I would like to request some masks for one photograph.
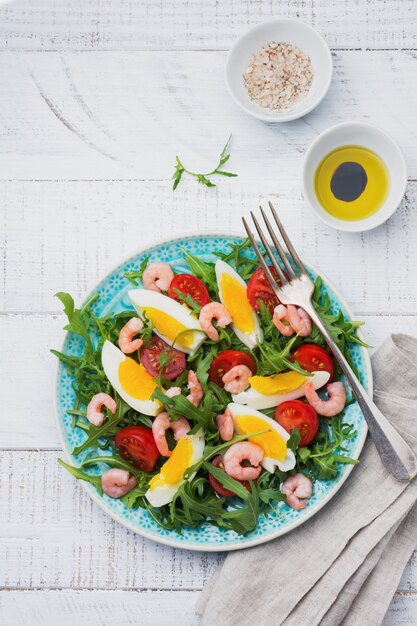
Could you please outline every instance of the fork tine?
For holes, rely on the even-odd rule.
[[[303,264],[291,242],[282,224],[274,207],[269,200],[269,206],[271,210],[273,216],[288,250],[294,261],[297,267],[302,274],[308,274]]]
[[[272,250],[259,224],[257,219],[251,210],[251,216],[257,231],[264,247],[272,264],[278,275],[282,284],[288,283],[288,280],[281,268],[276,260]]]
[[[293,268],[289,262],[287,256],[278,239],[261,205],[259,208],[269,233],[276,249],[288,273],[291,278],[298,278]]]
[[[279,289],[279,287],[269,268],[269,267],[264,258],[255,239],[245,218],[243,216],[242,221],[249,239],[251,243],[257,257],[262,267],[271,286],[275,291]]]

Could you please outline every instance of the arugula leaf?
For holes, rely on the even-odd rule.
[[[115,414],[105,420],[102,426],[97,427],[91,426],[90,429],[90,433],[87,439],[81,444],[73,449],[73,455],[78,455],[84,450],[97,444],[98,440],[102,437],[114,432],[114,427],[117,426],[125,414],[131,407],[119,397],[116,398],[117,408]]]
[[[211,292],[218,298],[218,289],[214,265],[213,263],[205,262],[198,258],[190,254],[183,248],[180,248],[192,273],[198,278],[203,281]]]
[[[291,434],[287,442],[287,447],[295,454],[297,450],[301,438],[301,434],[300,432],[297,428],[293,428],[291,432]]]
[[[194,300],[190,294],[186,294],[181,291],[178,289],[174,288],[174,292],[177,294],[179,301],[187,305],[190,309],[193,314],[199,315],[200,312],[202,307]]]
[[[371,347],[366,343],[357,335],[356,330],[365,322],[351,321],[346,320],[341,310],[336,314],[331,313],[331,302],[328,294],[323,294],[321,277],[317,277],[315,281],[315,286],[312,298],[312,302],[316,310],[319,314],[323,322],[354,371],[357,376],[359,376],[358,371],[350,356],[347,346],[350,343],[355,343],[367,348]],[[323,337],[318,329],[314,327],[311,336],[312,341],[320,345],[326,345]]]
[[[134,286],[138,286],[139,282],[137,281],[142,281],[143,274],[148,264],[149,260],[149,256],[146,256],[141,262],[139,269],[140,270],[136,270],[129,272],[124,273],[124,277],[131,282]]]
[[[85,339],[90,350],[94,349],[93,348],[90,336],[88,331],[89,329],[87,318],[84,314],[86,310],[84,306],[84,311],[76,309],[74,305],[74,301],[71,295],[65,292],[58,292],[54,295],[64,304],[64,312],[67,316],[68,320],[68,324],[64,328],[64,329],[79,335]]]
[[[77,479],[83,480],[92,484],[96,487],[101,496],[103,492],[101,482],[101,476],[94,476],[90,475],[85,472],[80,468],[65,463],[62,459],[58,459],[58,463],[63,467]]]
[[[258,259],[249,257],[241,252],[246,249],[251,249],[251,243],[248,237],[240,244],[234,244],[230,243],[231,252],[227,253],[218,252],[214,252],[214,255],[232,266],[240,275],[245,281],[249,280],[254,271],[259,265]]]
[[[184,173],[185,173],[197,179],[198,183],[210,187],[214,187],[216,186],[208,177],[216,174],[228,177],[236,177],[236,174],[222,170],[223,165],[230,159],[230,153],[227,152],[229,147],[232,134],[231,134],[221,152],[218,163],[214,169],[206,174],[193,172],[187,169],[182,163],[177,154],[176,158],[175,169],[172,177],[173,179],[173,191],[177,188],[181,180]]]
[[[305,468],[314,477],[324,480],[334,479],[337,475],[339,471],[339,464],[356,464],[360,461],[339,453],[343,450],[342,443],[355,437],[357,433],[353,425],[343,422],[343,414],[339,414],[326,422],[321,421],[318,433],[312,444],[308,447],[297,448],[297,463]]]

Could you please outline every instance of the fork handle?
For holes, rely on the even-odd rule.
[[[319,315],[311,303],[302,305],[321,332],[335,358],[339,364],[356,398],[368,425],[371,436],[385,467],[398,481],[409,481],[417,475],[417,461],[414,453],[406,442],[381,412],[372,400],[354,373],[351,367],[340,349],[328,331]]]

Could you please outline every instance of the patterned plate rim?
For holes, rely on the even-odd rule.
[[[265,543],[292,531],[315,515],[331,500],[344,484],[355,466],[354,464],[345,466],[345,472],[336,484],[310,512],[294,521],[286,527],[278,529],[264,536],[258,537],[241,544],[213,543],[201,544],[180,542],[167,537],[157,537],[143,528],[139,528],[109,508],[92,485],[81,480],[81,486],[101,509],[114,520],[133,532],[158,543],[181,549],[206,552],[220,552],[240,550]],[[173,237],[169,237],[151,242],[144,247],[135,250],[115,264],[96,280],[88,290],[84,302],[97,291],[97,286],[120,266],[128,262],[135,256],[146,253],[150,249],[166,244],[172,244],[188,238],[203,237],[236,237],[244,239],[242,233],[204,230],[198,232],[194,231],[181,233]],[[55,421],[65,461],[72,464],[73,460],[67,446],[64,429],[60,419],[59,410],[58,384],[54,386],[54,399]],[[312,264],[306,261],[306,265],[317,275],[321,276],[324,284],[331,289],[347,313],[350,319],[354,319],[354,314],[341,293],[328,278]],[[368,393],[372,398],[373,388],[373,379],[370,356],[366,348],[361,348],[367,372],[368,386]],[[353,458],[359,459],[362,450],[368,433],[368,428],[364,419],[363,429],[358,439],[357,446]],[[55,365],[55,384],[59,379],[59,359]],[[68,331],[63,331],[60,344],[62,351]],[[359,338],[364,339],[359,328],[357,332]]]

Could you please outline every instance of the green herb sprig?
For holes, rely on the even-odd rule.
[[[193,172],[186,168],[181,161],[178,155],[176,157],[176,163],[174,173],[172,177],[174,181],[173,184],[173,191],[177,188],[181,180],[184,173],[185,173],[197,179],[198,183],[210,187],[214,187],[217,185],[208,178],[209,176],[218,175],[229,177],[235,177],[238,175],[221,169],[230,158],[229,146],[232,135],[230,135],[220,154],[219,160],[215,168],[211,171],[205,174]]]

